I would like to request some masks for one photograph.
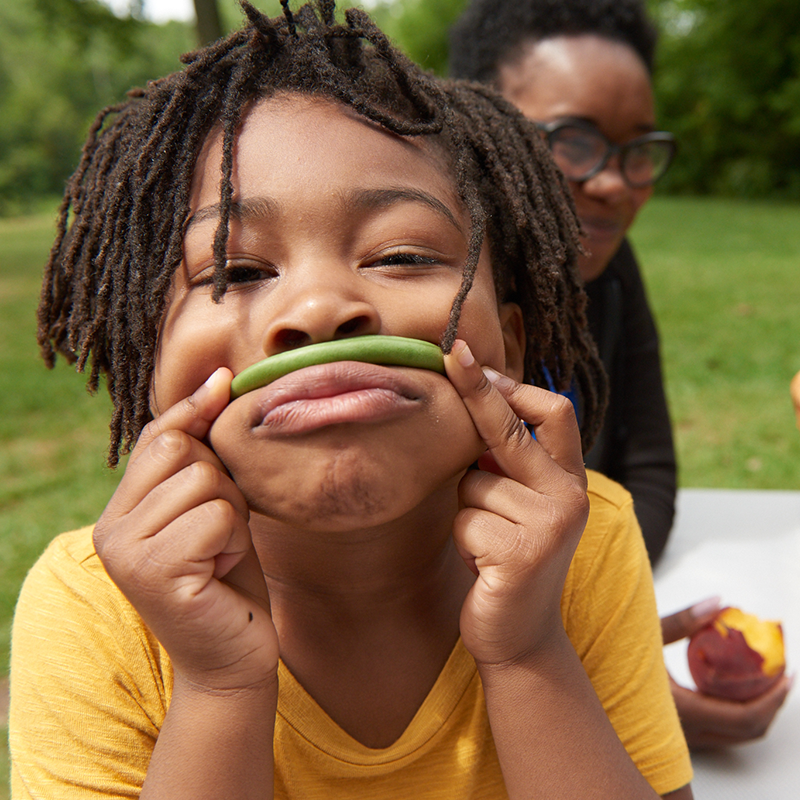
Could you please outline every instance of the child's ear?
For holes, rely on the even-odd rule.
[[[505,348],[505,374],[519,382],[523,381],[524,369],[524,358],[526,347],[526,336],[522,310],[516,303],[510,302],[500,304],[499,317],[502,329]]]

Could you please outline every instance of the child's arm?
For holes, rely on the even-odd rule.
[[[106,570],[171,656],[175,676],[172,700],[153,753],[141,797],[198,798],[210,797],[271,798],[272,770],[272,742],[277,695],[278,640],[271,618],[263,575],[249,535],[247,503],[213,452],[202,441],[229,398],[230,373],[220,369],[192,396],[169,409],[143,430],[120,485],[95,528],[95,546]]]
[[[491,456],[505,476],[479,471],[469,472],[461,484],[462,509],[454,527],[454,537],[463,556],[478,577],[462,609],[461,630],[463,640],[477,662],[485,690],[488,713],[509,798],[641,798],[657,796],[635,766],[615,732],[564,629],[560,613],[560,599],[569,566],[587,518],[586,482],[577,425],[568,400],[500,377],[492,386],[459,342],[446,360],[448,375],[462,397]],[[536,428],[535,442],[520,421],[522,417]],[[674,797],[692,797],[687,787]]]

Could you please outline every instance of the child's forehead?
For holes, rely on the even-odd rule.
[[[425,182],[431,190],[448,195],[451,203],[460,206],[450,155],[441,136],[402,137],[381,127],[362,116],[350,106],[327,97],[294,93],[280,93],[252,102],[244,112],[234,140],[232,181],[235,195],[254,190],[253,183],[262,182],[267,174],[274,186],[286,186],[294,175],[317,172],[319,190],[332,189],[348,184]],[[223,154],[223,133],[218,125],[209,134],[196,164],[193,179],[193,206],[203,195],[203,203],[215,196],[218,200]]]

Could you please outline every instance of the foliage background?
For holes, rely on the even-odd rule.
[[[661,125],[679,135],[680,155],[662,187],[673,193],[800,199],[800,2],[790,0],[646,0],[661,33],[655,86]],[[156,25],[141,18],[141,0],[129,0],[130,16],[117,17],[98,0],[17,0],[0,4],[0,216],[36,208],[41,198],[59,194],[77,160],[81,144],[96,111],[123,98],[126,90],[179,67],[178,55],[196,46],[196,32],[184,22]],[[442,75],[447,71],[447,31],[466,4],[466,0],[366,0],[383,29],[419,64]],[[223,31],[237,26],[242,15],[235,0],[216,0]],[[256,0],[256,5],[272,14],[280,12],[279,0]]]

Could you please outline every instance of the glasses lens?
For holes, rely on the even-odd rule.
[[[624,150],[623,163],[623,172],[628,182],[634,187],[643,187],[655,183],[666,171],[671,161],[675,147],[671,141],[656,140],[632,144]]]
[[[555,162],[568,179],[579,181],[587,177],[602,161],[605,156],[607,148],[606,143],[602,137],[582,128],[571,126],[564,126],[551,132],[549,139],[550,146]]]

